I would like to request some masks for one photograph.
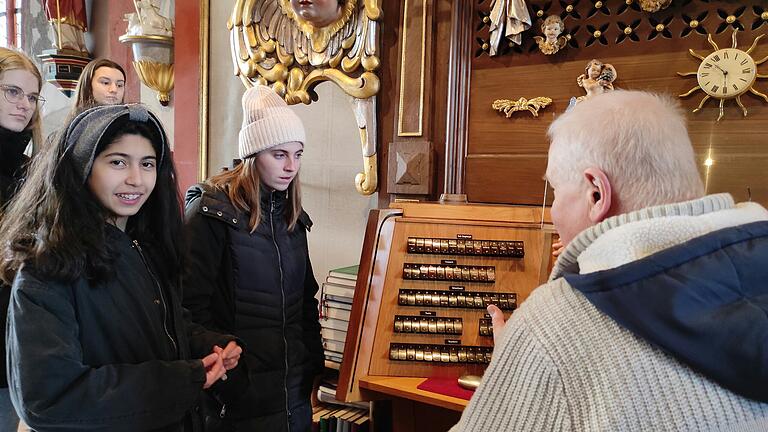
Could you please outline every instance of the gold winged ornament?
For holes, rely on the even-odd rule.
[[[325,81],[333,82],[352,98],[351,103],[361,135],[364,171],[356,176],[356,188],[361,194],[370,195],[377,189],[377,176],[375,116],[375,95],[379,92],[380,82],[376,72],[380,64],[378,26],[382,15],[377,0],[236,0],[232,14],[227,24],[230,31],[231,52],[236,73],[247,88],[255,84],[269,85],[290,104],[303,103],[307,105],[318,98],[314,90],[316,85]]]
[[[523,97],[522,97],[517,100],[501,99],[494,101],[492,105],[493,109],[503,112],[508,119],[514,112],[528,110],[534,117],[538,117],[538,111],[547,106],[552,102],[552,99],[547,97],[536,97],[529,100]]]

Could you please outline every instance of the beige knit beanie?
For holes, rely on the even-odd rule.
[[[268,86],[256,85],[246,91],[242,97],[243,121],[239,136],[239,157],[243,159],[254,155],[259,152],[283,143],[292,142],[298,142],[305,143],[305,131],[301,120],[287,105],[283,99]]]

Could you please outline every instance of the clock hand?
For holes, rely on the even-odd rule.
[[[713,66],[722,72],[723,72],[724,76],[727,75],[727,71],[724,70],[716,64],[713,63]]]

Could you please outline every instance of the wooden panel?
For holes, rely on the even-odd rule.
[[[434,219],[438,213],[443,220],[460,220],[469,221],[476,224],[487,222],[497,225],[501,223],[507,223],[510,227],[515,226],[537,224],[542,222],[541,206],[506,206],[475,204],[453,204],[394,202],[391,207],[403,209],[403,216],[413,219],[421,218],[426,219]],[[543,222],[547,224],[551,223],[550,208],[544,208]]]
[[[544,198],[545,181],[543,180],[546,170],[547,159],[546,154],[542,154],[529,156],[505,154],[487,155],[470,155],[467,159],[467,171],[473,174],[467,178],[466,190],[469,200],[474,202],[503,203],[511,202],[530,205],[541,205]],[[552,196],[551,189],[547,195],[548,199],[547,204],[551,204]]]
[[[422,137],[429,126],[426,122],[425,111],[430,106],[429,94],[426,90],[427,79],[432,73],[432,10],[434,6],[431,0],[404,0],[401,49],[400,94],[397,133],[398,137]]]
[[[417,387],[427,379],[425,378],[399,377],[369,376],[361,379],[361,387],[370,390],[393,396],[409,399],[430,404],[434,404],[449,409],[456,411],[462,411],[468,403],[467,400],[420,390]]]
[[[709,169],[703,167],[707,154],[697,155],[702,167],[707,193],[730,192],[738,203],[750,199],[748,189],[751,193],[751,200],[757,201],[756,197],[768,197],[768,155],[760,156],[745,156],[723,155],[713,152],[711,158],[715,161]]]
[[[389,259],[395,217],[402,213],[398,210],[374,210],[369,213],[354,296],[355,300],[351,312],[346,338],[342,364],[340,370],[336,396],[339,400],[347,402],[365,400],[360,390],[359,378],[367,374],[378,317],[378,312],[382,296],[381,290],[383,286]]]
[[[739,16],[740,4],[728,1],[704,1],[675,2],[666,10],[650,14],[622,6],[623,2],[604,2],[611,14],[594,11],[594,2],[568,2],[528,1],[534,22],[533,28],[524,34],[522,48],[505,48],[500,56],[490,57],[478,47],[488,40],[488,26],[481,21],[491,6],[489,0],[481,0],[476,5],[476,23],[478,43],[472,70],[468,153],[466,165],[466,192],[471,201],[524,204],[539,204],[543,198],[543,184],[539,179],[545,173],[548,144],[546,130],[555,117],[566,109],[570,97],[584,94],[575,82],[590,59],[596,58],[614,65],[618,71],[617,88],[662,92],[677,96],[696,86],[696,77],[678,77],[676,72],[695,72],[701,62],[688,54],[688,48],[705,55],[713,50],[704,36],[689,28],[688,21],[706,13],[699,27],[711,32],[716,43],[721,47],[731,46],[731,26],[725,27],[725,14],[734,14],[746,31],[738,32],[738,47],[747,50],[756,36],[767,33],[768,25],[753,13],[752,6],[761,2],[744,2],[745,9]],[[746,184],[751,185],[752,199],[766,205],[768,194],[763,186],[768,179],[764,165],[756,163],[768,157],[764,133],[768,128],[768,104],[757,96],[746,94],[741,97],[750,114],[745,119],[733,100],[725,103],[725,117],[717,123],[718,103],[711,99],[699,113],[691,112],[703,98],[703,92],[699,91],[680,100],[688,118],[691,139],[696,152],[724,162],[717,167],[717,175],[710,174],[708,191],[728,191],[738,198],[746,198]],[[568,31],[573,31],[578,48],[570,46],[553,56],[544,56],[534,45],[531,36],[539,34],[540,18],[536,18],[535,11],[547,7],[544,15],[563,14]],[[494,99],[545,96],[553,99],[552,104],[542,110],[536,119],[526,112],[515,113],[510,120],[490,108]],[[597,28],[606,25],[604,46],[599,40],[586,47],[591,35],[586,29],[587,24]],[[637,41],[621,38],[620,24],[636,23]],[[767,37],[759,43],[752,55],[756,60],[768,55]],[[659,33],[650,40],[657,23],[667,23],[668,36]],[[754,88],[765,93],[768,89],[768,80],[759,79]],[[565,4],[574,4],[579,17],[565,12]],[[759,74],[768,74],[768,63],[758,67]]]

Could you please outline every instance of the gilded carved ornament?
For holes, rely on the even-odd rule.
[[[517,100],[503,99],[495,100],[492,105],[493,109],[497,110],[505,114],[506,118],[510,118],[513,113],[519,111],[529,111],[534,117],[538,117],[539,110],[544,108],[552,102],[552,99],[547,97],[536,97],[529,100],[523,97],[522,97]]]
[[[227,24],[230,31],[230,42],[235,71],[247,88],[257,83],[270,86],[290,104],[302,103],[307,104],[318,99],[313,87],[324,81],[331,81],[352,97],[352,105],[360,133],[363,158],[363,172],[357,175],[355,181],[358,192],[367,196],[377,190],[377,167],[375,117],[375,95],[379,92],[380,82],[376,72],[380,64],[378,53],[378,28],[381,12],[377,0],[319,0],[311,1],[289,0],[236,0],[232,14]]]

